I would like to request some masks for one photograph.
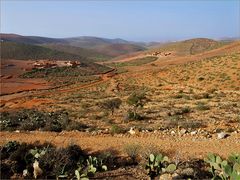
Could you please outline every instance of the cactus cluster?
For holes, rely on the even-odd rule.
[[[227,180],[240,180],[240,155],[238,154],[231,154],[227,160],[223,160],[220,156],[210,153],[206,159],[205,157],[205,162],[209,164],[210,165],[209,170],[212,173],[213,177],[212,179],[214,180],[218,179]]]
[[[79,162],[78,167],[79,168],[75,170],[75,175],[77,179],[78,180],[88,180],[89,178],[87,177],[92,176],[98,171],[107,171],[107,166],[102,163],[104,162],[100,159],[98,159],[95,157],[89,156],[87,160],[87,166],[85,166],[84,167],[83,162]]]
[[[161,155],[163,154],[153,155],[155,154],[150,154],[148,158],[148,161],[145,167],[145,168],[148,172],[148,175],[152,178],[153,178],[159,175],[160,173],[165,172],[172,172],[176,170],[176,165],[174,164],[169,164],[169,158],[166,156]]]
[[[46,153],[48,149],[48,147],[44,147],[43,149],[33,148],[35,149],[30,149],[29,152],[35,159],[38,159]]]

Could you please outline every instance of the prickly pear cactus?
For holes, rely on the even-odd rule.
[[[166,165],[169,161],[168,157],[161,154],[156,155],[150,154],[148,160],[147,164],[146,164],[145,168],[148,172],[148,174],[150,177],[152,179],[157,176],[162,172],[174,172],[172,171],[176,170],[176,165],[172,164],[169,164],[167,167]]]
[[[229,156],[228,161],[226,160],[222,160],[220,156],[215,155],[211,153],[208,156],[204,161],[210,165],[209,171],[212,173],[213,177],[212,179],[233,180],[240,180],[240,158],[239,154],[233,154]]]

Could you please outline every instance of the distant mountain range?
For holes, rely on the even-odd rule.
[[[1,34],[1,47],[2,45],[1,56],[2,58],[31,59],[41,58],[56,59],[70,59],[68,58],[84,60],[89,62],[104,61],[114,58],[119,56],[119,57],[133,53],[138,53],[146,50],[153,51],[170,51],[174,52],[179,55],[194,54],[200,53],[209,50],[219,47],[231,41],[236,40],[235,38],[225,38],[220,41],[216,41],[211,39],[203,38],[198,38],[182,41],[162,43],[160,42],[150,42],[148,43],[127,41],[119,38],[115,39],[102,38],[98,37],[85,36],[66,38],[54,38],[34,36],[24,36],[16,34]]]
[[[1,34],[1,41],[6,42],[10,42],[35,45],[42,46],[52,49],[64,51],[65,52],[84,56],[88,56],[91,59],[96,60],[94,61],[108,59],[121,55],[129,53],[141,51],[146,50],[145,44],[132,42],[117,38],[118,39],[111,39],[95,37],[86,36],[67,38],[53,38],[34,36],[24,36],[16,34]]]

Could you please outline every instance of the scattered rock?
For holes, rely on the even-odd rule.
[[[109,129],[106,129],[101,133],[105,134],[109,134]]]
[[[192,136],[197,134],[197,131],[193,131],[190,133]]]
[[[96,136],[98,134],[97,131],[92,131],[91,134],[92,136]]]
[[[128,131],[131,135],[135,135],[139,134],[139,130],[134,127],[131,127],[129,131]]]
[[[181,134],[179,135],[182,135],[186,133],[188,131],[185,129],[181,129],[179,133]]]
[[[223,139],[227,137],[229,135],[224,132],[220,132],[222,133],[218,133],[217,136],[218,139]]]
[[[179,176],[179,174],[175,172],[175,173],[172,174],[172,178],[175,179],[177,179]]]
[[[212,135],[208,133],[208,134],[205,135],[206,138],[212,138]]]
[[[172,180],[172,178],[171,174],[164,174],[160,176],[159,180]]]
[[[194,177],[194,169],[192,168],[186,168],[181,171],[181,175],[190,177]]]
[[[23,171],[23,175],[25,178],[28,174],[28,171],[29,170],[25,169]]]

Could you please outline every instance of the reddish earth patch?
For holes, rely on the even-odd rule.
[[[77,86],[73,88],[61,89],[57,89],[56,91],[50,92],[41,92],[31,93],[32,96],[43,95],[49,95],[59,93],[64,93],[71,92],[82,89],[92,87],[107,81],[114,76],[115,76],[115,69],[113,69],[101,75],[101,79],[94,82],[89,83],[85,84],[81,84],[80,86]],[[21,102],[21,104],[22,104],[21,100],[25,101],[24,98],[28,97],[30,94],[29,95],[25,93],[20,93],[18,94],[14,94],[6,95],[1,97],[1,106],[5,105],[6,106],[4,107],[9,106],[10,103],[11,108],[16,107],[13,105],[12,107],[12,104],[14,104]],[[48,103],[52,102],[50,101],[46,102]],[[47,89],[47,88],[48,87],[44,88]],[[39,88],[38,88],[39,90],[41,89]]]
[[[14,78],[10,79],[5,79],[1,80],[1,91],[0,93],[1,95],[6,94],[10,94],[19,92],[24,91],[34,90],[41,89],[48,89],[51,87],[48,82],[42,79],[25,79],[17,78]]]
[[[44,104],[53,103],[54,101],[50,99],[46,99],[40,98],[42,99],[33,99],[26,101],[22,102],[22,101],[9,102],[4,105],[7,106],[10,108],[20,108],[29,109],[39,107],[39,105]]]
[[[32,69],[32,61],[12,60],[2,60],[0,65],[1,71],[1,85],[0,94],[10,94],[18,92],[25,91],[41,89],[47,89],[51,87],[51,86],[48,82],[43,79],[29,79],[19,78],[20,75],[27,71]]]

